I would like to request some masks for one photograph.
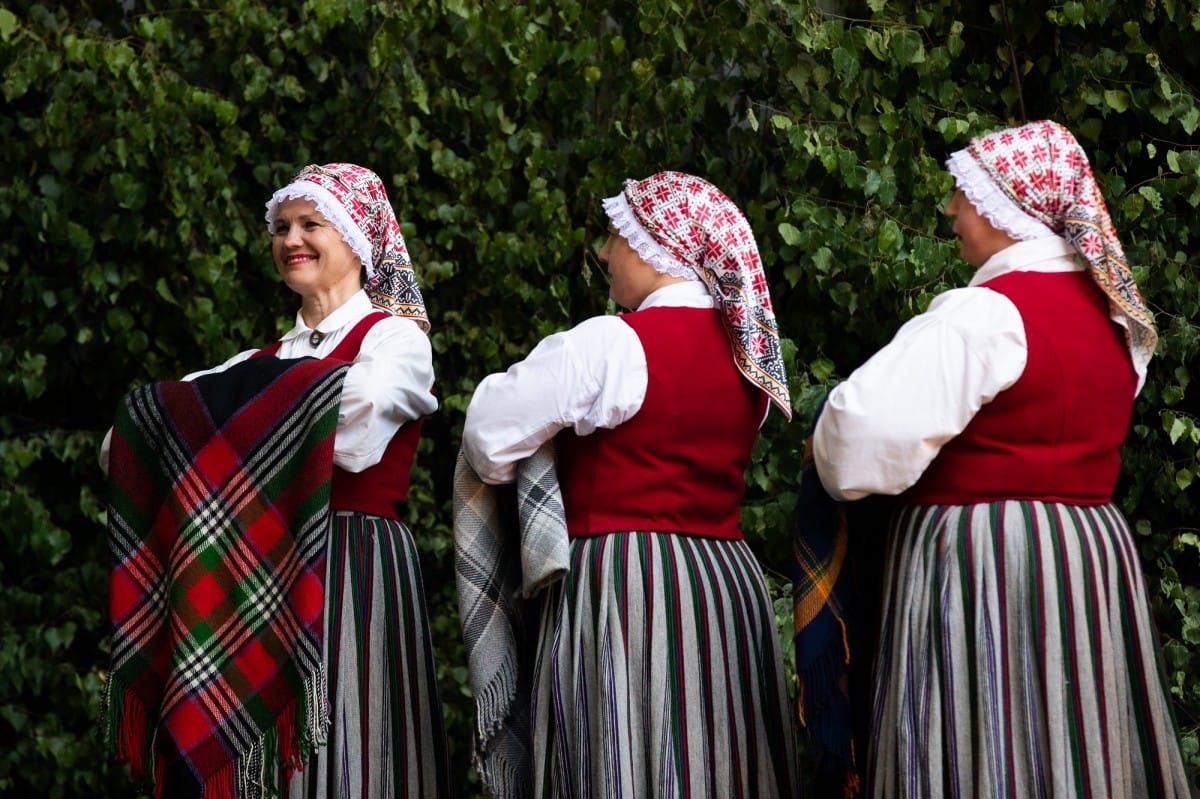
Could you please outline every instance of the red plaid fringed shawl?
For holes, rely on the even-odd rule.
[[[112,666],[102,703],[106,746],[140,778],[152,772],[156,795],[221,798],[270,796],[324,737],[329,713],[322,659],[324,561],[334,432],[347,363],[311,359],[257,358],[190,382],[153,382],[130,393],[117,411],[110,452],[108,534],[111,553],[110,610],[113,625]]]

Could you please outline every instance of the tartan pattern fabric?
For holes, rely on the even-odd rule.
[[[862,781],[855,747],[847,669],[853,657],[869,657],[869,653],[852,653],[845,609],[849,587],[847,555],[849,537],[845,509],[823,490],[813,462],[811,435],[806,439],[801,479],[799,484],[793,540],[793,612],[798,721],[839,776],[844,797],[859,796]]]
[[[736,364],[746,379],[764,391],[789,420],[792,413],[778,330],[765,273],[752,229],[741,211],[724,193],[703,178],[680,172],[663,171],[643,180],[627,180],[622,191],[641,226],[676,259],[692,267],[720,306]]]
[[[556,474],[554,446],[552,439],[517,465],[515,496],[503,487],[483,484],[460,451],[456,465],[453,492],[453,519],[457,592],[471,687],[476,700],[477,719],[474,761],[483,783],[495,799],[527,796],[532,784],[532,769],[529,713],[531,674],[535,654],[538,596],[542,588],[563,579],[569,564],[570,553],[565,514]]]
[[[1123,325],[1136,367],[1141,375],[1154,352],[1158,336],[1153,319],[1139,291],[1085,152],[1067,128],[1053,121],[1043,120],[973,138],[965,150],[1020,209],[1068,240],[1087,264],[1091,275],[1108,298],[1114,319]]]
[[[874,496],[848,503],[836,501],[822,486],[814,461],[812,435],[824,405],[824,398],[813,415],[804,449],[793,528],[793,650],[795,655],[797,714],[801,729],[807,737],[817,795],[851,798],[862,795],[870,728],[874,654],[877,644],[885,546],[883,537],[897,502],[893,496]]]
[[[277,205],[285,199],[300,198],[312,200],[320,211],[339,231],[363,263],[368,276],[363,288],[375,306],[393,315],[414,320],[424,331],[429,332],[430,326],[424,302],[403,235],[381,179],[372,170],[350,163],[331,163],[323,165],[309,165],[300,170],[287,185],[276,191],[267,204],[266,220],[269,227],[273,226]]]
[[[111,555],[110,612],[113,627],[112,666],[102,702],[107,746],[140,777],[153,773],[156,796],[257,797],[272,795],[321,739],[328,724],[327,690],[322,665],[323,581],[334,431],[346,365],[308,359],[257,358],[194,381],[154,382],[131,392],[117,410],[110,457],[108,536]]]

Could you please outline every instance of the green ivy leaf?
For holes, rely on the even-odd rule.
[[[904,238],[899,226],[895,221],[889,218],[884,220],[879,229],[877,244],[877,249],[880,254],[891,254],[899,251],[903,244]]]
[[[1188,430],[1190,426],[1189,421],[1183,418],[1178,417],[1174,417],[1170,425],[1169,434],[1170,440],[1172,444],[1177,444],[1180,439],[1188,434]]]
[[[5,8],[0,8],[0,39],[6,42],[11,41],[14,35],[20,27],[20,23],[15,14]]]
[[[1145,198],[1149,204],[1153,207],[1155,211],[1162,211],[1162,196],[1153,186],[1141,186],[1138,190],[1139,195]]]
[[[790,223],[784,222],[778,225],[778,231],[782,239],[789,245],[795,246],[801,244],[802,236],[800,230]]]
[[[899,64],[905,66],[923,63],[926,59],[926,55],[923,40],[917,31],[909,29],[903,29],[896,32],[892,38],[892,47]]]
[[[809,363],[809,370],[817,381],[822,383],[828,381],[833,375],[835,371],[835,366],[833,362],[828,359],[818,359]]]
[[[1122,90],[1112,89],[1104,91],[1103,95],[1105,104],[1110,108],[1118,112],[1123,113],[1129,109],[1129,97],[1128,93]]]

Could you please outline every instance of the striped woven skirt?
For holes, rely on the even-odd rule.
[[[871,792],[875,797],[1189,797],[1148,596],[1134,542],[1124,518],[1113,505],[1087,507],[1031,501],[1008,501],[964,506],[918,506],[901,509],[894,519],[874,705]]]
[[[570,573],[550,594],[541,618],[532,705],[535,796],[607,799],[654,797],[790,797],[795,795],[795,742],[774,613],[760,568],[746,543],[658,533],[617,533],[572,540]]]
[[[446,797],[451,795],[446,741],[418,555],[407,527],[397,521],[355,513],[336,513],[329,540],[325,608],[325,647],[332,720],[327,745],[314,752],[303,770],[296,773],[289,786],[289,799],[373,799]]]

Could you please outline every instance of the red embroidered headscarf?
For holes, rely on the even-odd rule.
[[[350,163],[332,163],[321,166],[309,165],[300,170],[287,185],[276,191],[266,205],[266,221],[269,229],[273,228],[278,205],[285,200],[297,198],[311,200],[319,211],[338,231],[364,265],[367,277],[364,288],[373,305],[396,316],[413,319],[426,333],[430,327],[423,299],[398,222],[381,179],[371,170]]]
[[[604,201],[605,209],[616,228],[640,256],[661,272],[684,277],[689,271],[704,283],[722,312],[735,363],[745,378],[762,389],[789,420],[791,409],[777,326],[767,283],[753,231],[741,211],[725,194],[703,178],[680,172],[664,171],[643,180],[625,180],[622,194]]]
[[[1086,263],[1092,277],[1108,298],[1111,318],[1123,327],[1139,381],[1143,380],[1158,339],[1153,317],[1144,303],[1083,149],[1065,127],[1052,121],[1043,120],[973,138],[966,149],[953,153],[946,163],[958,186],[987,221],[1021,241],[1053,234],[1067,239]]]

